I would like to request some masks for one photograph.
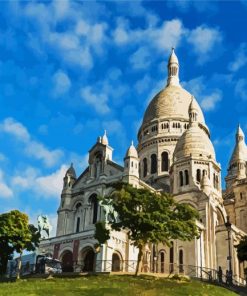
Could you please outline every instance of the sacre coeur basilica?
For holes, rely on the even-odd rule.
[[[201,235],[188,242],[174,240],[169,247],[161,243],[154,245],[150,244],[145,247],[142,268],[142,272],[177,273],[187,274],[198,273],[202,277],[221,267],[224,273],[229,269],[230,262],[233,278],[237,280],[244,276],[244,266],[238,260],[235,246],[247,232],[247,150],[244,134],[239,125],[236,130],[235,146],[229,161],[227,174],[225,178],[226,188],[223,192],[221,185],[221,168],[216,156],[213,144],[210,139],[210,132],[205,121],[203,113],[195,97],[183,88],[179,82],[179,62],[173,48],[168,61],[168,76],[166,86],[150,102],[144,114],[141,126],[138,132],[138,144],[136,148],[132,143],[126,152],[124,159],[124,166],[118,164],[114,161],[112,148],[106,134],[98,138],[89,151],[88,167],[77,177],[72,164],[68,169],[65,175],[58,213],[56,237],[41,240],[40,250],[62,261],[64,270],[71,271],[114,271],[133,272],[136,264],[138,250],[131,244],[125,232],[111,231],[110,239],[99,250],[95,249],[96,240],[94,239],[95,223],[101,220],[107,220],[105,208],[98,202],[97,196],[104,196],[109,195],[112,189],[107,185],[117,181],[127,182],[138,188],[144,188],[154,191],[162,191],[169,192],[179,202],[189,204],[199,212],[200,219],[196,222]]]

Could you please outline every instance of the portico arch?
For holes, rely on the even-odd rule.
[[[82,249],[80,257],[81,257],[82,267],[82,271],[85,272],[90,272],[94,271],[95,263],[95,253],[93,249],[94,248],[88,247],[84,247],[86,248]]]
[[[121,255],[117,252],[114,252],[112,255],[112,271],[115,272],[121,271],[122,259]]]
[[[62,271],[65,272],[73,272],[73,255],[71,251],[70,250],[66,250],[61,254],[60,259],[61,263],[62,261]]]

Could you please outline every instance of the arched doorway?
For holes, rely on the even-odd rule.
[[[84,265],[83,266],[83,272],[90,272],[94,271],[94,267],[95,255],[94,251],[92,249],[88,249],[85,253],[83,261]]]
[[[163,273],[165,272],[165,255],[164,251],[161,251],[160,254],[160,272]]]
[[[69,251],[65,251],[62,255],[61,257],[62,267],[62,271],[65,272],[73,272],[73,256],[72,252],[68,250]]]
[[[113,253],[112,258],[112,271],[115,272],[121,271],[121,256],[120,258],[119,254],[115,253]]]

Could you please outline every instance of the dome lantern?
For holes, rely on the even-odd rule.
[[[168,73],[167,86],[171,85],[180,86],[179,81],[179,64],[178,59],[175,53],[174,48],[172,48],[172,51],[170,56],[169,59],[167,67],[168,67]]]

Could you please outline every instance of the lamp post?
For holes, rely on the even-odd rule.
[[[229,284],[232,284],[232,265],[231,248],[231,235],[230,237],[231,231],[231,225],[230,221],[229,216],[227,216],[227,220],[225,224],[226,228],[227,228],[228,236],[227,241],[228,239],[228,252],[229,256],[228,254],[227,260],[229,260]]]

